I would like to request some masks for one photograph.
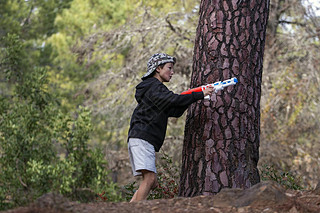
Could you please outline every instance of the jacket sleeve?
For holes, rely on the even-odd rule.
[[[190,94],[181,95],[177,94],[175,94],[171,91],[164,85],[161,82],[161,84],[154,87],[149,90],[148,99],[160,110],[168,110],[170,115],[171,116],[178,117],[182,115],[184,111],[188,108],[189,105],[196,101],[204,98],[204,96],[203,92],[194,92]]]
[[[179,107],[175,107],[168,110],[168,116],[171,117],[178,117],[182,116],[185,111],[188,107],[189,106],[183,106]]]

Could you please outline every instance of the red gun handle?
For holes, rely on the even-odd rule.
[[[190,94],[193,92],[201,92],[202,90],[202,85],[201,87],[197,87],[197,88],[190,89],[181,93],[181,95]]]

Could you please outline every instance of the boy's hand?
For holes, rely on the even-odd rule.
[[[208,96],[207,95],[211,96],[214,90],[214,87],[210,85],[211,86],[206,87],[204,91],[203,89],[204,96]]]

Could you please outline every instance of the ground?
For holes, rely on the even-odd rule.
[[[155,212],[211,212],[215,213],[222,212],[228,212],[232,213],[241,212],[259,213],[264,212],[287,212],[291,213],[304,212],[320,212],[320,191],[318,186],[315,190],[305,191],[286,190],[275,182],[267,182],[262,182],[246,190],[238,189],[224,189],[218,194],[214,196],[199,196],[191,198],[184,198],[180,197],[172,199],[163,199],[147,201],[143,201],[134,203],[122,202],[115,203],[107,202],[81,203],[71,202],[59,195],[48,194],[41,197],[34,203],[27,207],[22,207],[7,211],[7,213],[56,213],[60,212],[62,213],[73,212],[86,213],[93,212],[97,213],[108,212]]]

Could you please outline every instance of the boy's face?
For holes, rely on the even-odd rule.
[[[169,82],[171,79],[173,75],[174,74],[173,69],[174,64],[172,63],[166,63],[163,68],[159,67],[156,70],[157,73],[156,78],[157,78],[162,82]]]

